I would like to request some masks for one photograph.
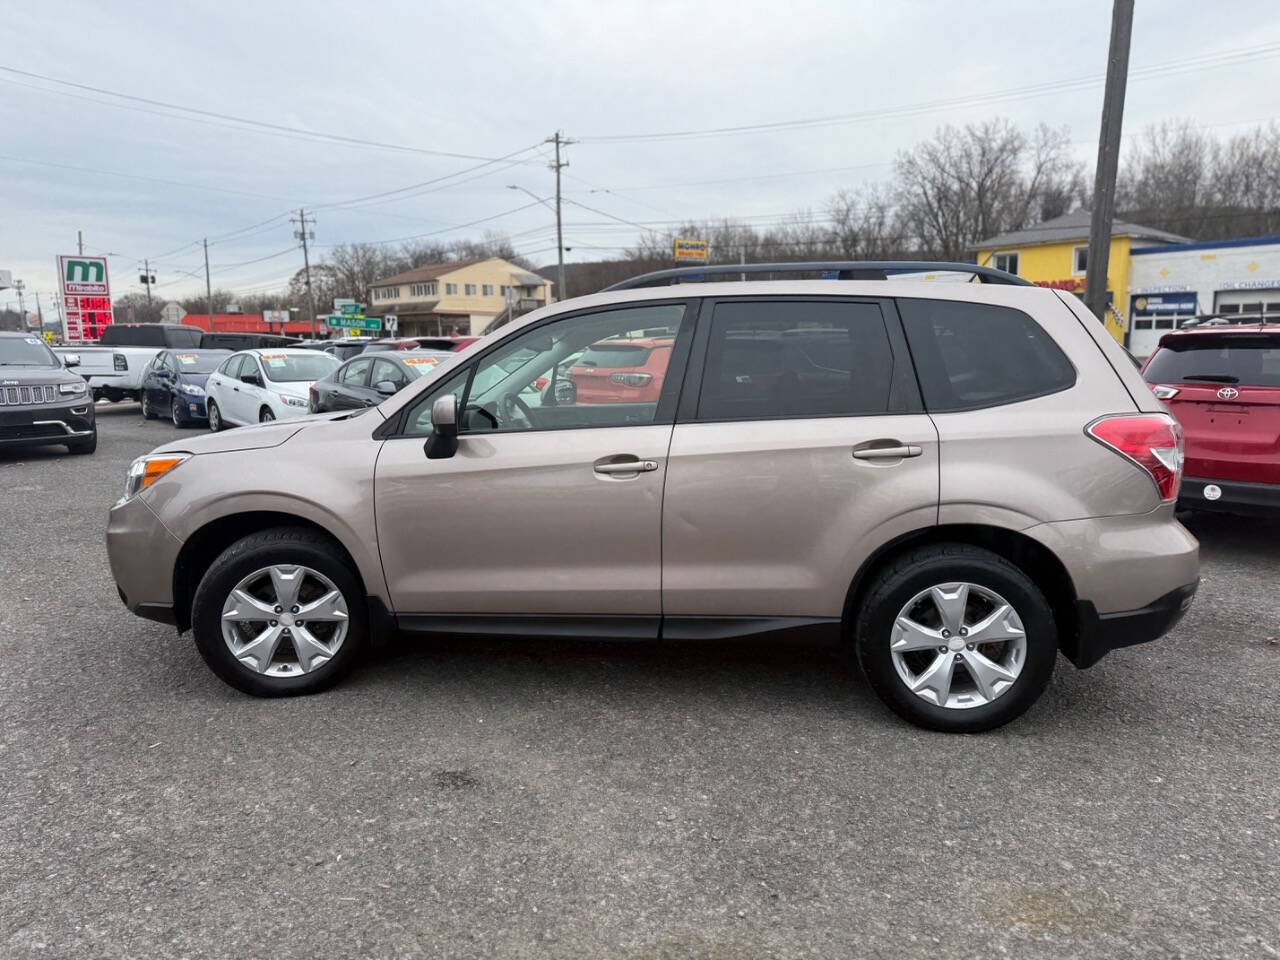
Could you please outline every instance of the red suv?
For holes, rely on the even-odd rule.
[[[1157,397],[1165,403],[1182,426],[1185,437],[1185,471],[1179,502],[1183,508],[1261,515],[1280,515],[1280,326],[1251,324],[1183,329],[1163,336],[1156,352],[1148,360],[1142,373]]]
[[[661,393],[674,341],[671,336],[630,339],[610,339],[597,342],[587,347],[569,370],[569,377],[576,389],[576,402],[580,404],[601,403],[656,403]]]

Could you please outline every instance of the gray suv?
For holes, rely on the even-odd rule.
[[[0,332],[0,446],[64,444],[73,454],[90,454],[96,450],[97,438],[94,404],[84,379],[64,369],[63,362],[38,336],[17,332]],[[73,354],[67,361],[69,366],[79,365]]]
[[[537,311],[449,359],[377,407],[177,441],[135,461],[107,528],[111,566],[125,605],[139,615],[189,629],[209,667],[233,687],[261,697],[311,693],[340,679],[377,633],[564,635],[671,641],[807,630],[841,641],[888,706],[915,724],[947,731],[989,730],[1022,714],[1048,685],[1059,653],[1083,669],[1114,648],[1153,640],[1171,629],[1191,602],[1198,582],[1198,545],[1173,516],[1182,469],[1182,435],[1119,347],[1075,297],[973,265],[933,265],[927,269],[965,271],[981,283],[894,278],[923,264],[733,265],[731,273],[804,270],[833,280],[677,283],[688,274],[671,270]]]

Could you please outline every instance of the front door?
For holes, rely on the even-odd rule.
[[[528,617],[521,629],[536,630],[539,616],[550,626],[629,636],[656,636],[660,612],[660,563],[662,491],[682,363],[673,360],[662,396],[634,402],[625,389],[590,404],[555,395],[545,387],[555,366],[590,345],[683,334],[685,349],[690,331],[686,301],[590,312],[550,321],[508,338],[424,393],[394,420],[376,466],[375,496],[379,547],[394,608],[406,626],[500,617]],[[425,458],[432,402],[447,392],[459,397],[460,433],[456,455],[445,459]]]
[[[852,578],[869,553],[898,534],[936,524],[939,489],[938,438],[931,420],[922,410],[905,345],[891,302],[838,299],[742,299],[703,302],[701,321],[670,452],[663,518],[663,580],[664,636],[677,638],[708,627],[707,617],[840,619]]]

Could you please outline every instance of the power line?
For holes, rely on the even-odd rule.
[[[967,106],[985,105],[1083,89],[1103,83],[1106,75],[1093,75],[1054,81],[1049,81],[980,94],[929,101],[853,113],[723,127],[646,133],[585,136],[580,138],[583,143],[607,143],[682,140],[780,131],[864,122],[872,120],[903,117]],[[1130,71],[1130,79],[1146,79],[1245,63],[1280,55],[1280,42],[1251,47],[1231,49],[1154,64]]]
[[[311,139],[433,156],[494,162],[504,159],[460,152],[436,150],[407,145],[384,142],[288,126],[129,94],[37,73],[1,64],[0,71],[80,90],[193,115],[237,123],[260,129],[286,133]]]

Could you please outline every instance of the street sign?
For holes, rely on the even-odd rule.
[[[704,264],[708,262],[708,250],[710,245],[705,241],[677,237],[674,242],[674,260],[678,263],[699,263]]]
[[[325,321],[330,328],[342,328],[375,331],[379,331],[382,327],[380,319],[376,317],[354,316],[348,316],[337,314],[332,314]]]
[[[60,290],[64,306],[65,340],[69,342],[99,339],[103,328],[112,323],[112,310],[106,257],[68,256],[57,257]]]
[[[351,299],[335,298],[333,302],[333,313],[344,313],[344,306],[356,304],[355,300]]]
[[[394,334],[398,328],[398,316],[395,314],[387,314],[383,316],[383,322],[388,332]]]
[[[338,312],[343,315],[349,316],[360,315],[364,313],[361,305],[353,301],[348,302],[343,302],[340,306]]]

